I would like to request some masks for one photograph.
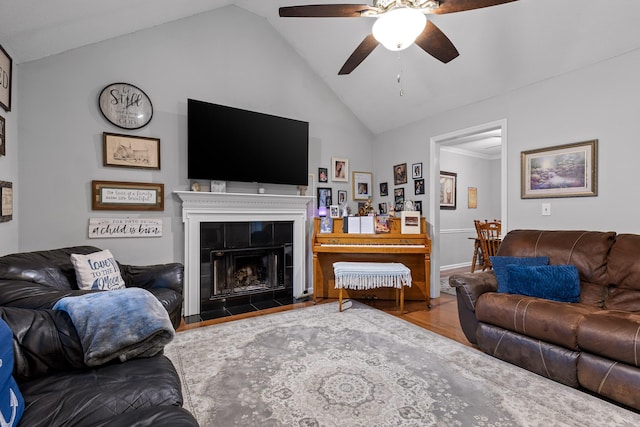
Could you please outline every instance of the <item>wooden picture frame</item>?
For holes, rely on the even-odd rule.
[[[476,209],[477,207],[477,187],[468,187],[468,208],[471,209]]]
[[[408,183],[407,182],[407,163],[401,163],[403,164],[398,164],[393,166],[394,185],[399,185]]]
[[[348,182],[349,174],[349,163],[348,159],[344,158],[333,157],[331,161],[331,165],[332,167],[331,171],[332,181],[335,182]]]
[[[0,156],[2,156],[6,155],[6,122],[4,118],[5,117],[0,116]]]
[[[0,105],[7,112],[11,111],[12,78],[12,59],[0,44]]]
[[[11,182],[4,181],[0,181],[0,223],[9,221],[13,219],[13,187]]]
[[[449,210],[456,210],[457,194],[457,173],[441,171],[440,174],[440,209]]]
[[[324,207],[329,208],[332,203],[332,188],[328,187],[317,187],[317,208]]]
[[[413,164],[412,165],[412,178],[415,179],[419,179],[423,177],[422,166],[424,165],[421,163],[415,163]]]
[[[156,138],[126,135],[113,133],[103,132],[103,166],[136,168],[160,170],[160,139]]]
[[[354,171],[352,174],[352,184],[353,200],[367,200],[373,197],[372,173],[366,172],[358,172]]]
[[[130,210],[153,211],[164,211],[164,184],[111,181],[100,181],[94,180],[92,183],[92,210]]]
[[[521,152],[521,199],[538,198],[579,197],[597,196],[597,151],[598,139],[543,148]]]

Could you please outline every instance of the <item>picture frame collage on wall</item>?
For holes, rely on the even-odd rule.
[[[402,211],[410,206],[416,211],[419,211],[422,215],[422,201],[418,200],[413,200],[405,206],[405,202],[408,202],[404,187],[395,187],[393,193],[393,201],[391,204],[383,203],[378,203],[378,209],[381,214],[387,213],[391,207],[396,211]],[[413,192],[415,196],[425,195],[425,182],[423,176],[423,162],[412,163],[410,172],[413,183]],[[395,186],[400,186],[408,183],[408,178],[409,172],[407,163],[393,164],[393,182]],[[381,182],[379,190],[381,198],[389,195],[388,182]]]
[[[342,183],[348,183],[351,181],[352,200],[358,202],[358,208],[367,201],[373,198],[373,175],[371,172],[353,171],[350,174],[350,163],[348,158],[340,157],[331,157],[331,162],[329,167],[318,167],[318,184],[325,184],[316,188],[316,200],[317,208],[327,208],[327,215],[334,218],[342,216],[344,208],[348,201],[348,190],[337,189],[337,198],[332,187],[326,186],[329,182]]]

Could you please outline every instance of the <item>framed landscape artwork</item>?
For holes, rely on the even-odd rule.
[[[457,190],[457,173],[441,171],[440,174],[440,209],[449,210],[456,210]]]
[[[160,170],[160,139],[138,136],[133,136],[103,132],[103,165],[108,166],[125,167]]]
[[[525,199],[530,198],[573,197],[597,196],[597,140],[591,140],[582,142],[543,148],[521,152],[521,198]]]

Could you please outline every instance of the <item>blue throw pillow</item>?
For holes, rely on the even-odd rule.
[[[580,283],[579,274],[576,266],[572,265],[521,266],[513,265],[508,265],[507,269],[511,291],[511,293],[541,298],[563,302],[577,303],[580,299]]]
[[[16,426],[21,418],[24,411],[24,400],[12,375],[14,362],[13,345],[13,333],[3,319],[0,319],[0,412],[2,426]]]
[[[509,265],[534,266],[549,265],[549,257],[545,256],[541,257],[525,257],[503,256],[491,256],[490,258],[498,283],[498,292],[505,293],[516,293],[511,291],[506,267]]]

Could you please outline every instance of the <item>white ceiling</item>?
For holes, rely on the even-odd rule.
[[[493,7],[451,14],[427,16],[451,39],[461,55],[446,65],[439,62],[414,45],[398,54],[379,47],[349,75],[337,76],[338,70],[371,29],[373,18],[279,18],[278,7],[291,5],[345,3],[350,1],[304,0],[93,0],[0,0],[0,44],[10,51],[15,63],[30,61],[78,47],[232,4],[265,17],[336,94],[373,133],[380,133],[430,116],[485,99],[640,48],[640,0],[522,0]],[[396,80],[400,72],[404,96],[400,96],[400,86]]]

